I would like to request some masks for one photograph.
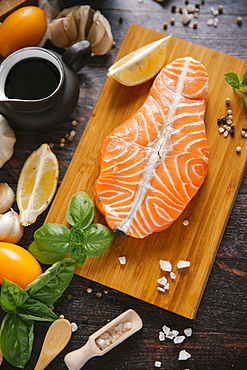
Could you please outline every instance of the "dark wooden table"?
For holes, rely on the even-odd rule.
[[[78,330],[74,332],[68,345],[62,352],[46,369],[67,369],[63,359],[66,353],[80,347],[86,343],[88,336],[127,309],[132,308],[138,312],[144,323],[143,329],[125,342],[104,356],[91,359],[83,368],[88,369],[115,370],[140,369],[155,369],[154,361],[162,361],[161,369],[242,370],[247,369],[247,286],[246,282],[247,274],[246,254],[247,248],[247,174],[245,174],[217,254],[215,262],[196,317],[194,321],[184,318],[83,278],[75,275],[66,291],[56,302],[54,311],[78,325]],[[218,8],[219,3],[210,0],[206,0],[204,5],[200,4],[200,10],[197,29],[184,26],[178,11],[178,6],[185,6],[185,2],[180,0],[157,2],[153,0],[104,0],[92,1],[60,0],[61,8],[79,4],[90,4],[92,8],[100,10],[110,22],[116,46],[105,55],[92,58],[90,62],[79,74],[80,86],[80,98],[72,116],[65,120],[63,124],[52,130],[41,132],[15,130],[17,140],[13,157],[0,169],[0,182],[6,182],[15,190],[22,165],[30,153],[45,142],[55,144],[53,149],[58,159],[60,168],[59,185],[62,180],[105,81],[107,69],[113,62],[130,23],[136,23],[162,32],[164,22],[168,22],[168,28],[165,32],[186,40],[247,60],[247,0],[223,0],[221,3],[224,7],[223,14],[219,15],[218,27],[207,26],[206,21],[212,17],[210,6]],[[163,342],[159,341],[159,332],[164,324],[179,331],[189,327],[193,327],[193,335],[183,343],[176,345],[168,339]],[[26,366],[27,370],[33,369],[37,360],[42,343],[49,324],[36,322],[34,346],[31,358]],[[25,233],[19,244],[27,248],[33,239],[33,233],[44,221],[48,211],[45,211],[34,224],[25,229]],[[59,146],[60,138],[71,130],[71,123],[74,118],[78,121],[74,140],[61,149]],[[178,354],[181,349],[186,349],[192,356],[188,361],[178,361]],[[2,370],[11,370],[15,368],[4,360],[2,364]],[[243,22],[241,26],[237,25],[237,16],[242,16]],[[171,11],[171,5],[176,5],[177,11],[174,15]],[[171,27],[170,22],[171,17],[175,17],[175,25]],[[0,322],[5,314],[0,308]],[[92,288],[92,292],[88,293],[86,288]],[[96,296],[98,292],[102,293],[101,297]],[[195,0],[191,4],[200,3]]]

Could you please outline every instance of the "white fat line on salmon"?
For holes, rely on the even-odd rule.
[[[136,194],[131,210],[126,219],[119,224],[115,225],[116,229],[123,232],[127,234],[129,230],[134,219],[136,219],[136,214],[140,207],[149,188],[149,183],[155,172],[155,170],[159,163],[163,162],[166,155],[169,149],[171,151],[170,144],[168,149],[166,147],[171,135],[170,129],[174,122],[174,118],[176,110],[181,99],[186,77],[192,58],[187,57],[182,68],[182,72],[178,79],[175,98],[170,106],[167,114],[164,118],[164,122],[159,139],[149,160],[147,164],[147,168],[142,180],[139,185]],[[183,183],[183,189],[189,200],[190,199]],[[177,173],[179,174],[179,170]]]
[[[186,135],[185,135],[181,138],[174,142],[173,145],[174,146],[182,142],[192,135],[198,135],[203,133],[203,135],[205,131],[203,130],[199,131],[191,132]],[[202,139],[194,139],[194,142],[193,140],[192,144],[197,141]],[[184,151],[183,152],[184,154]]]

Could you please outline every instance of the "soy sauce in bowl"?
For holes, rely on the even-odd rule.
[[[37,100],[45,98],[51,95],[55,91],[59,84],[60,80],[60,74],[58,70],[55,65],[48,60],[39,58],[29,58],[22,60],[14,65],[9,72],[5,84],[5,94],[8,98],[12,99],[31,100]]]

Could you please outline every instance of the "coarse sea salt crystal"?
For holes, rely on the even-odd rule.
[[[189,353],[185,350],[181,350],[179,353],[178,361],[179,360],[186,360],[190,358],[191,357],[190,353]]]
[[[176,276],[174,272],[170,272],[170,275],[171,279],[176,279]]]
[[[170,262],[168,261],[160,260],[160,268],[164,271],[170,272],[172,270],[172,266]]]
[[[76,323],[71,323],[72,332],[74,332],[78,330],[78,327]]]
[[[159,286],[157,289],[160,291],[164,293],[165,292],[165,288],[163,288]]]
[[[165,286],[167,284],[167,280],[166,277],[163,276],[162,278],[158,279],[158,283],[161,285]]]
[[[161,367],[161,362],[159,361],[155,361],[155,362],[154,366],[157,367]]]
[[[164,288],[168,290],[169,288],[169,283],[166,283],[165,287]]]
[[[190,337],[192,334],[192,328],[187,328],[183,330],[185,331],[184,332],[187,337]]]
[[[174,335],[171,330],[167,335],[166,333],[166,338],[173,340],[174,336]]]
[[[179,331],[175,330],[172,330],[172,332],[175,338],[177,335],[178,337]]]
[[[165,336],[164,332],[160,331],[159,334],[159,339],[160,341],[164,341],[165,340]]]
[[[225,131],[223,127],[220,127],[219,130],[220,133],[224,133],[224,131]]]
[[[164,325],[162,328],[163,332],[166,334],[168,334],[170,332],[170,328],[168,326]]]
[[[130,322],[125,322],[123,326],[124,328],[125,329],[130,330],[132,327],[132,323]]]
[[[174,343],[177,344],[182,343],[184,341],[185,337],[186,336],[180,335],[182,336],[176,336],[173,340]]]
[[[120,257],[119,258],[120,265],[121,263],[122,265],[126,264],[126,257],[124,256]]]
[[[185,268],[190,266],[190,262],[188,261],[180,260],[177,264],[177,268],[180,269],[181,268]]]
[[[208,26],[212,26],[214,21],[211,17],[210,19],[207,20],[207,24]]]

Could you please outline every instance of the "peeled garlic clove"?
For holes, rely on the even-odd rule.
[[[63,23],[64,29],[67,35],[70,40],[75,41],[78,37],[78,32],[76,23],[72,12],[71,12],[65,17],[67,18],[63,18]]]
[[[0,168],[3,166],[5,162],[9,160],[12,156],[14,151],[14,145],[16,141],[16,138],[14,132],[10,127],[6,119],[1,115],[0,116]]]
[[[56,46],[61,48],[65,48],[70,46],[73,44],[72,43],[66,32],[64,28],[64,23],[63,18],[59,18],[52,21],[52,22],[50,25],[50,33],[49,37],[52,43]]]
[[[4,213],[10,209],[15,200],[15,196],[14,192],[10,186],[6,183],[0,183],[0,213]]]
[[[20,224],[19,215],[13,210],[10,211],[4,214],[0,214],[0,241],[4,241],[12,243],[16,243],[22,238],[24,230],[23,226]]]

